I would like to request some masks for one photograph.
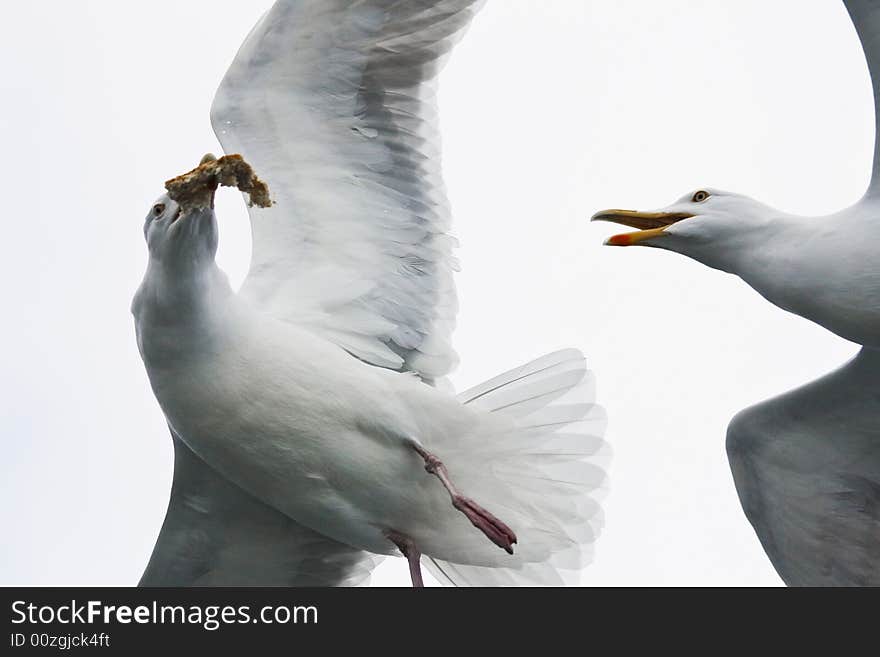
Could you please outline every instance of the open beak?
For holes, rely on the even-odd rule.
[[[683,212],[642,212],[626,210],[611,209],[601,211],[592,216],[591,221],[607,221],[638,229],[634,232],[619,234],[612,236],[604,243],[613,246],[632,246],[662,236],[667,227],[677,222],[695,215]]]

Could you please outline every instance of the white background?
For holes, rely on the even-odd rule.
[[[668,252],[601,247],[613,227],[586,221],[595,210],[606,207],[654,208],[704,184],[745,193],[787,211],[821,215],[856,201],[867,184],[873,134],[870,83],[857,38],[842,4],[834,0],[664,0],[490,0],[443,74],[441,95],[446,175],[461,243],[460,322],[454,339],[463,361],[453,381],[464,387],[549,350],[571,345],[583,348],[597,373],[615,455],[603,537],[583,582],[594,585],[771,585],[780,583],[739,507],[724,452],[725,425],[737,410],[808,381],[842,363],[857,348],[769,304],[739,281]],[[0,528],[0,584],[136,584],[164,515],[172,468],[171,442],[136,351],[128,305],[145,266],[142,219],[167,178],[194,166],[204,152],[218,150],[207,116],[213,92],[246,33],[270,1],[182,0],[55,2],[5,5],[0,26],[0,180],[4,181],[0,270],[2,377],[0,381]],[[228,191],[221,200],[221,264],[239,282],[249,258],[249,230],[240,198]],[[404,563],[396,558],[379,567],[374,583],[408,584]]]

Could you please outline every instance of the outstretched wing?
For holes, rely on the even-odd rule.
[[[875,115],[875,143],[871,181],[868,193],[872,195],[880,194],[880,0],[843,0],[845,5],[854,24],[863,48],[866,57],[872,83]]]
[[[372,569],[382,558],[333,541],[299,524],[253,497],[217,473],[196,455],[172,432],[175,451],[174,480],[167,514],[148,565],[139,586],[352,586],[366,583]]]
[[[315,328],[359,358],[382,367],[411,370],[430,380],[447,374],[457,362],[449,341],[456,313],[449,208],[442,181],[434,81],[446,56],[484,0],[278,0],[247,38],[221,84],[212,109],[212,123],[226,153],[241,153],[269,185],[276,204],[272,209],[250,209],[254,240],[252,265],[242,291],[274,315]]]
[[[740,501],[774,567],[788,585],[857,585],[880,586],[880,353],[865,349],[850,363],[815,382],[741,412],[728,428],[727,449]]]

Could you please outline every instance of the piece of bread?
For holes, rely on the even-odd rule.
[[[250,165],[240,155],[234,154],[215,159],[211,156],[205,156],[199,166],[189,172],[166,181],[165,187],[171,199],[179,203],[182,211],[212,207],[214,193],[218,186],[235,187],[248,195],[250,206],[269,207],[273,204],[269,196],[268,186],[256,176]]]

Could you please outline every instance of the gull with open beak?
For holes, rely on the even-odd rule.
[[[655,212],[643,212],[627,210],[617,210],[613,209],[600,212],[593,216],[592,220],[601,220],[614,222],[639,229],[634,232],[615,235],[607,240],[606,244],[614,246],[629,246],[638,244],[663,235],[665,230],[674,223],[683,219],[690,218],[695,215],[687,212],[661,211]]]
[[[833,332],[864,347],[854,359],[826,377],[740,412],[729,425],[726,447],[741,504],[779,575],[790,585],[880,585],[880,259],[880,140],[875,141],[872,181],[864,197],[853,206],[827,217],[796,217],[740,195],[707,188],[691,192],[661,211],[602,210],[592,219],[615,222],[637,230],[611,236],[606,243],[613,246],[647,246],[677,252],[717,269],[737,275],[775,305],[818,323]],[[844,0],[865,51],[873,84],[877,123],[880,127],[880,3],[867,0]]]

